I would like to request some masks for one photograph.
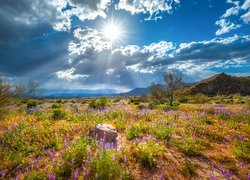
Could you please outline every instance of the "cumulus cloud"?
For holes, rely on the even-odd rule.
[[[74,16],[78,17],[81,21],[88,20],[92,20],[99,16],[105,18],[106,16],[106,10],[110,3],[110,0],[60,0],[45,1],[43,0],[31,0],[33,1],[19,0],[17,4],[14,0],[2,0],[0,3],[0,15],[5,16],[10,20],[17,23],[31,24],[46,23],[50,24],[55,30],[60,31],[68,31],[71,27],[71,17]]]
[[[56,72],[56,76],[60,79],[73,80],[78,79],[84,77],[88,77],[88,75],[73,74],[75,73],[75,68],[70,68],[72,69],[68,69],[64,71],[60,71]]]
[[[250,36],[236,36],[225,38],[215,38],[207,41],[203,41],[175,44],[171,42],[162,41],[143,46],[129,45],[113,49],[106,45],[107,40],[103,39],[103,35],[97,30],[87,28],[75,30],[74,40],[70,42],[69,49],[70,57],[71,61],[67,65],[64,70],[59,71],[67,74],[79,76],[89,75],[79,79],[80,82],[85,85],[96,84],[112,84],[121,87],[121,86],[131,88],[141,86],[147,86],[154,82],[160,82],[163,73],[170,69],[177,69],[183,72],[185,76],[195,78],[193,75],[197,73],[202,78],[202,72],[207,72],[207,74],[213,74],[212,68],[222,68],[226,69],[232,67],[241,67],[247,64],[250,58]],[[94,32],[96,38],[91,37]]]
[[[141,0],[120,0],[118,6],[117,4],[116,9],[121,9],[127,11],[128,11],[132,14],[137,14],[141,13],[145,14],[149,14],[149,17],[144,20],[155,20],[160,19],[162,18],[161,14],[162,12],[166,12],[171,13],[173,9],[176,5],[180,3],[180,1],[178,0],[153,0],[149,1]]]
[[[220,19],[218,22],[217,20],[215,24],[220,26],[220,29],[217,30],[215,34],[217,35],[221,35],[229,32],[232,30],[233,30],[237,29],[241,27],[241,25],[237,25],[233,23],[228,21],[225,19]]]
[[[215,24],[221,27],[215,33],[217,36],[228,33],[233,30],[235,30],[241,27],[243,25],[237,24],[241,21],[243,21],[243,24],[248,24],[250,21],[250,0],[246,0],[242,2],[235,0],[227,0],[226,2],[233,5],[234,6],[226,10],[226,12],[221,16],[219,20],[217,20]],[[238,22],[232,22],[232,16],[236,16],[236,19],[238,19]],[[240,16],[239,18],[239,14]]]

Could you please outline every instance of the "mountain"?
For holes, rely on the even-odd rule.
[[[211,77],[207,79],[205,79],[193,85],[187,87],[181,88],[181,89],[176,92],[178,92],[182,94],[188,94],[192,95],[200,93],[210,96],[221,95],[230,95],[235,94],[246,95],[250,95],[250,76],[246,77],[237,77],[225,74],[226,73],[222,73]]]
[[[124,93],[121,93],[118,95],[123,96],[138,96],[145,95],[150,93],[150,91],[149,87],[145,87],[147,88],[136,88],[128,92]]]
[[[111,96],[117,93],[115,92],[117,91],[110,89],[103,89],[97,90],[79,89],[43,89],[39,91],[41,92],[40,93],[43,97],[52,98],[69,98],[86,97],[92,97],[107,96]]]

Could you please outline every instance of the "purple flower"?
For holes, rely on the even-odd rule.
[[[226,177],[229,179],[232,175],[230,171],[228,169],[226,172]]]
[[[163,174],[160,174],[160,180],[164,180],[164,178]]]
[[[56,179],[55,175],[51,174],[48,174],[48,180],[55,180]]]
[[[68,140],[70,136],[68,132],[66,133],[66,137]]]
[[[241,143],[244,139],[245,138],[241,135],[239,135],[238,138]]]
[[[5,176],[6,172],[2,170],[1,172],[0,170],[0,177],[1,177]]]
[[[126,155],[125,154],[123,160],[125,164],[127,161]]]
[[[77,169],[74,173],[74,180],[76,180],[77,179],[79,175],[79,171]]]
[[[68,145],[66,138],[63,143],[65,148],[69,146]]]

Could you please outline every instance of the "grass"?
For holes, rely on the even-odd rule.
[[[18,177],[22,179],[44,179],[48,178],[67,179],[145,179],[154,178],[159,180],[161,176],[181,179],[194,177],[198,179],[207,178],[212,174],[218,179],[224,179],[229,172],[237,179],[246,179],[249,172],[250,137],[249,133],[250,113],[247,97],[232,97],[232,101],[225,97],[218,98],[194,97],[195,103],[190,103],[192,97],[182,98],[177,108],[166,108],[166,104],[152,106],[136,98],[119,98],[111,99],[107,98],[93,99],[21,100],[17,102],[15,106],[6,107],[0,125],[0,179],[13,179]],[[96,139],[92,140],[86,135],[97,123],[107,123],[113,125],[118,130],[118,147],[114,149],[105,149],[99,145]],[[27,113],[27,104],[35,102],[33,113]],[[217,100],[220,104],[211,104]],[[207,104],[198,104],[203,102]]]

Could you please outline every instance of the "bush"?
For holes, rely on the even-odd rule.
[[[139,137],[139,136],[141,132],[140,128],[137,126],[132,125],[128,131],[127,130],[126,136],[128,140],[131,140],[137,137]]]
[[[56,109],[61,107],[59,104],[55,103],[53,104],[52,104],[51,108]]]
[[[102,97],[98,100],[92,99],[89,104],[89,108],[96,109],[103,109],[108,106],[110,105],[109,102],[108,98],[106,97]]]
[[[138,106],[137,104],[137,109],[142,110],[143,109],[147,109],[147,106],[144,104],[139,104]]]
[[[27,103],[27,107],[28,109],[37,107],[38,103],[37,101],[30,101]]]
[[[164,147],[159,145],[152,141],[147,141],[149,142],[143,142],[139,143],[134,152],[135,157],[139,160],[141,164],[144,168],[149,168],[147,169],[153,168],[157,166],[157,160],[156,158],[163,155],[164,149],[165,151]]]
[[[64,110],[60,109],[57,109],[53,111],[53,113],[52,117],[54,120],[58,120],[63,119],[66,117],[66,112]]]
[[[114,153],[111,152],[113,151],[105,150],[107,151],[103,151],[99,152],[96,158],[92,158],[90,164],[90,172],[93,177],[96,173],[98,175],[97,179],[103,180],[104,179],[120,179],[123,174],[122,168],[118,167],[118,163],[114,160],[113,161]]]

